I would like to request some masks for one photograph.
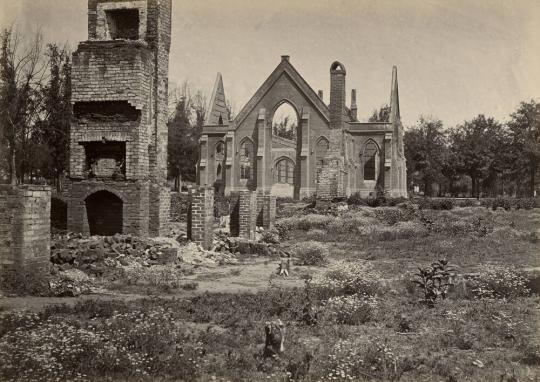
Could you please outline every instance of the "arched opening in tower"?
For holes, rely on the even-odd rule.
[[[92,235],[112,236],[117,233],[123,233],[123,201],[111,192],[107,191],[98,191],[87,197],[85,201],[88,221],[91,236]]]

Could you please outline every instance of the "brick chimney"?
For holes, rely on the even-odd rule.
[[[345,81],[346,71],[344,66],[336,60],[331,66],[330,71],[330,102],[329,106],[330,110],[330,129],[338,129],[342,127],[344,122],[344,116],[346,95],[345,90]]]
[[[350,105],[351,116],[355,122],[356,120],[357,122],[357,113],[356,94],[356,89],[352,89],[351,92],[351,107]]]

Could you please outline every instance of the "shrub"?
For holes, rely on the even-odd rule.
[[[315,241],[306,241],[308,242],[297,243],[292,249],[293,254],[297,260],[297,265],[307,265],[320,266],[326,264],[328,255],[328,250],[325,245]]]
[[[340,324],[353,325],[360,325],[372,320],[375,316],[376,310],[379,303],[378,299],[372,296],[364,295],[352,295],[348,296],[338,296],[330,298],[325,305],[325,312],[328,318]]]
[[[261,237],[261,241],[265,243],[274,244],[279,244],[280,242],[280,233],[278,229],[276,228],[271,228],[273,229],[265,230],[263,231]]]
[[[454,200],[454,204],[459,207],[473,207],[477,205],[477,201],[475,199],[467,198],[468,199]]]
[[[508,266],[498,266],[490,265],[483,269],[477,277],[471,280],[473,296],[477,298],[512,298],[530,295],[531,291],[528,287],[528,279],[519,272],[516,268]]]
[[[340,339],[332,348],[326,362],[322,366],[320,371],[321,375],[318,381],[347,381],[351,380],[358,381],[370,380],[397,381],[403,372],[403,360],[388,346],[387,341],[379,338],[371,338],[367,341],[364,340],[359,343],[349,339],[344,340]]]
[[[424,198],[419,200],[418,199],[419,208],[421,209],[444,210],[449,210],[453,209],[454,205],[454,203],[452,199],[438,199]]]
[[[389,225],[393,225],[401,221],[408,221],[414,219],[414,209],[408,208],[390,208],[384,207],[376,210],[376,214],[378,218],[384,222],[384,223]]]
[[[319,300],[325,300],[331,297],[346,295],[351,295],[360,294],[369,296],[373,296],[382,292],[382,286],[381,281],[382,275],[377,271],[367,262],[350,262],[340,261],[331,265],[327,271],[321,274],[317,274],[309,283],[308,286]]]
[[[349,205],[362,206],[366,206],[367,204],[366,200],[365,199],[361,197],[359,193],[355,193],[348,197],[347,202]]]
[[[433,307],[438,297],[445,299],[447,295],[450,284],[450,277],[455,273],[455,269],[448,265],[448,261],[444,260],[439,260],[431,264],[431,266],[422,268],[418,268],[419,272],[414,275],[416,279],[412,281],[416,283],[423,293],[424,297],[423,302]]]

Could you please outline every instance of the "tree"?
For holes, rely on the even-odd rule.
[[[407,169],[409,178],[408,184],[417,183],[423,184],[424,192],[426,196],[432,196],[432,183],[442,180],[442,169],[446,153],[446,139],[441,120],[430,118],[420,117],[419,124],[405,131],[404,138],[405,154],[407,162]]]
[[[295,122],[290,122],[290,117],[286,115],[283,119],[273,124],[273,134],[280,137],[291,140],[296,140],[297,133],[296,124]]]
[[[206,97],[203,92],[199,90],[192,94],[190,84],[185,80],[180,88],[175,89],[175,93],[178,98],[173,114],[168,123],[168,176],[175,180],[175,190],[179,185],[180,179],[192,181],[196,181],[196,167],[199,157],[199,140],[203,125],[206,111]]]
[[[58,191],[61,191],[61,182],[62,176],[66,170],[69,153],[69,137],[70,123],[72,114],[71,107],[71,67],[68,53],[64,50],[59,49],[57,45],[53,44],[49,44],[47,54],[49,58],[50,66],[50,75],[48,85],[44,88],[43,119],[36,124],[36,132],[35,136],[38,141],[46,146],[49,160],[41,167],[42,174],[48,178],[53,179]]]
[[[511,114],[511,119],[508,124],[513,154],[513,172],[517,179],[518,184],[523,183],[521,179],[527,179],[525,183],[528,196],[533,196],[537,180],[537,175],[540,162],[540,103],[531,100],[527,102],[521,102],[517,110]]]
[[[497,151],[502,141],[503,133],[502,125],[497,122],[492,118],[487,118],[481,114],[470,121],[467,121],[463,124],[452,130],[450,134],[451,146],[451,150],[456,160],[456,164],[458,171],[471,177],[472,183],[472,194],[476,197],[480,197],[480,191],[481,181],[489,179],[490,175],[496,174],[499,169],[500,162],[496,160]]]
[[[31,154],[32,134],[32,128],[35,121],[39,118],[43,97],[42,89],[46,74],[47,62],[42,56],[43,45],[41,33],[36,33],[28,44],[23,47],[19,34],[11,28],[3,31],[0,36],[1,43],[0,60],[0,122],[2,145],[7,149],[2,158],[10,178],[10,182],[14,185],[25,179],[25,175],[33,158]]]
[[[383,105],[382,105],[378,111],[374,109],[372,116],[369,117],[368,122],[389,122],[390,114],[391,109],[389,105],[385,104]]]

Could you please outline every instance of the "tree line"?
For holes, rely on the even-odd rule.
[[[538,185],[540,157],[540,103],[531,100],[522,102],[511,115],[508,122],[502,123],[493,118],[480,114],[470,120],[451,128],[445,129],[441,120],[433,117],[421,117],[416,125],[406,129],[404,136],[405,154],[407,162],[409,191],[416,189],[428,196],[473,196],[473,197],[506,195],[511,196],[535,196],[535,190]]]

